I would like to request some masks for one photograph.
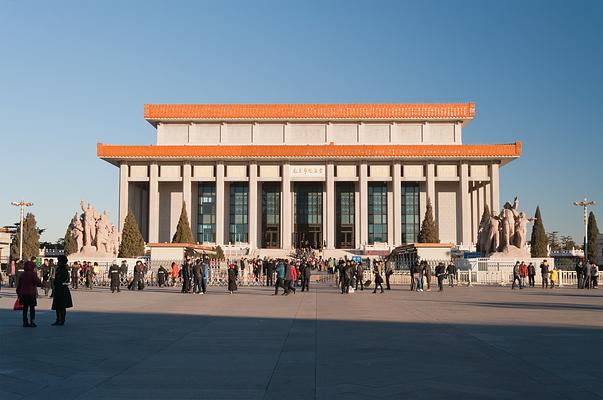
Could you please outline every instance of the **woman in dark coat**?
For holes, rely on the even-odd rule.
[[[230,294],[234,294],[234,293],[237,289],[236,276],[237,278],[237,271],[234,264],[230,264],[229,266],[228,273],[228,289]]]
[[[20,302],[23,306],[23,327],[36,327],[35,321],[35,307],[37,304],[37,287],[41,287],[42,283],[34,271],[34,263],[28,260],[24,265],[24,272],[19,277],[17,284],[16,292]],[[29,319],[28,321],[28,311],[29,309]]]
[[[55,326],[59,325],[61,326],[65,324],[66,309],[73,306],[72,300],[68,285],[70,280],[67,268],[67,257],[61,254],[58,258],[58,264],[55,275],[54,284],[54,295],[52,305],[52,309],[56,311],[56,321],[51,325]]]

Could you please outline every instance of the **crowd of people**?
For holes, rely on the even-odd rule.
[[[36,269],[35,258],[29,261],[23,263],[19,263],[17,271],[19,273],[15,277],[17,298],[14,308],[22,310],[23,327],[37,327],[35,320],[35,308],[37,305],[37,288],[43,286],[48,296],[48,290],[51,290],[52,304],[52,308],[56,313],[56,319],[52,326],[61,326],[65,324],[66,313],[66,309],[73,306],[71,295],[69,289],[69,283],[70,277],[67,269],[68,261],[66,256],[60,255],[57,260],[57,265],[46,263],[44,269],[40,269],[44,277],[41,280]],[[52,274],[46,270],[53,266]],[[45,285],[50,281],[50,289]]]
[[[312,271],[324,271],[335,276],[335,281],[342,295],[366,290],[373,284],[373,294],[391,289],[390,278],[394,272],[392,264],[381,259],[365,260],[342,258],[323,259],[310,253],[302,253],[290,258],[242,258],[237,261],[228,261],[228,268],[225,275],[228,293],[233,294],[237,292],[239,279],[243,275],[254,280],[257,284],[275,288],[273,294],[287,296],[296,293],[301,286],[301,292],[309,291]],[[9,285],[17,288],[18,302],[23,309],[23,327],[35,327],[35,310],[38,287],[43,289],[45,296],[53,298],[52,309],[57,311],[55,325],[64,325],[66,309],[73,306],[69,288],[78,289],[81,283],[85,289],[92,289],[99,272],[99,264],[90,262],[75,262],[69,267],[66,256],[59,256],[56,264],[50,259],[44,259],[41,265],[37,266],[33,257],[31,261],[17,263],[13,274],[9,275]],[[206,256],[196,258],[186,257],[182,264],[172,263],[168,271],[162,264],[154,275],[159,287],[181,285],[181,293],[207,294],[209,276],[220,269],[218,264]],[[409,266],[410,278],[410,290],[418,292],[431,291],[432,277],[436,278],[439,291],[444,291],[445,280],[450,288],[458,284],[458,271],[454,263],[445,264],[441,262],[433,268],[424,260]],[[513,268],[512,289],[518,288],[535,287],[535,279],[537,272],[541,274],[543,289],[559,286],[559,270],[545,260],[537,268],[534,264],[517,261]],[[123,260],[120,265],[114,264],[107,270],[111,293],[120,292],[124,286],[131,290],[143,290],[149,269],[147,264],[137,259],[130,278],[127,261]],[[580,260],[575,267],[578,289],[598,288],[598,265]],[[372,272],[367,280],[367,270]]]
[[[575,270],[577,277],[577,289],[585,289],[598,288],[599,267],[594,263],[580,261],[575,265]]]

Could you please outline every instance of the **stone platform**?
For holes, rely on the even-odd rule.
[[[443,292],[416,293],[400,287],[381,295],[365,291],[341,296],[335,287],[322,285],[308,293],[275,297],[267,287],[242,288],[237,295],[228,295],[223,288],[211,288],[207,295],[183,295],[172,289],[149,288],[141,292],[111,293],[105,289],[74,291],[75,308],[68,311],[66,327],[49,327],[54,318],[49,299],[39,299],[37,328],[22,328],[20,314],[10,310],[15,299],[14,290],[2,289],[0,303],[0,399],[20,399],[462,399],[600,399],[603,394],[603,318],[603,289],[588,291],[572,289],[536,289],[514,290],[494,287],[448,288]]]

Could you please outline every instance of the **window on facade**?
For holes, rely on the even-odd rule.
[[[402,243],[414,243],[418,241],[418,237],[420,230],[420,197],[419,182],[406,182],[402,184],[402,197],[401,201],[402,209]]]
[[[230,213],[229,236],[229,240],[231,243],[244,242],[248,242],[248,185],[244,182],[239,183],[231,183],[230,188]]]
[[[276,248],[280,247],[280,183],[268,183],[266,182],[262,184],[262,247],[267,248]]]
[[[387,202],[387,183],[383,182],[370,182],[368,186],[368,243],[373,244],[377,242],[388,242],[388,220],[387,211],[388,207]]]
[[[208,242],[215,243],[216,216],[216,198],[215,183],[200,183],[198,186],[198,226],[197,228],[198,242],[203,243]]]

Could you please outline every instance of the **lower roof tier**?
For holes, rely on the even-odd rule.
[[[477,159],[491,159],[500,160],[505,163],[519,157],[522,152],[522,145],[519,140],[514,143],[487,145],[481,144],[443,145],[247,145],[243,146],[235,145],[215,145],[203,146],[181,145],[114,145],[97,143],[97,157],[112,163],[121,160],[153,159],[166,160],[188,159],[193,160],[234,159],[335,159],[365,159],[378,160],[401,159],[462,159],[466,160]]]

